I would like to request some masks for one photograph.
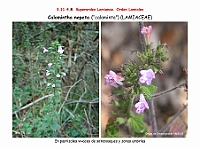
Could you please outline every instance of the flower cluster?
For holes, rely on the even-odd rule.
[[[155,74],[152,69],[147,69],[149,70],[141,70],[140,72],[142,76],[139,78],[139,81],[142,83],[147,83],[145,84],[150,85],[153,78],[155,78]],[[146,101],[143,94],[140,94],[140,98],[139,102],[135,104],[136,109],[137,107],[136,113],[137,113],[139,114],[144,112],[145,108],[149,109],[148,103]]]
[[[124,84],[120,81],[123,81],[124,79],[121,75],[117,74],[111,70],[110,70],[108,75],[107,73],[104,77],[106,80],[104,85],[109,84],[113,86],[118,87],[118,85],[122,85]],[[145,84],[150,85],[152,81],[155,77],[155,72],[151,69],[147,69],[149,70],[142,70],[140,71],[141,77],[139,78],[139,82],[142,84],[147,83]],[[145,109],[149,109],[149,107],[147,101],[146,101],[144,96],[141,92],[139,102],[135,104],[136,112],[138,114],[143,113]],[[146,42],[146,44],[150,45],[150,37],[152,33],[152,26],[145,26],[147,27],[143,27],[141,31],[141,34],[144,34]]]
[[[48,67],[50,68],[50,72],[49,70],[46,70],[46,76],[48,76],[52,73],[51,69],[54,64],[55,66],[55,63],[48,63]],[[64,51],[61,46],[58,46],[58,53],[62,54]],[[51,85],[54,89],[55,85],[56,84],[48,83],[47,83],[47,86],[50,86]],[[43,53],[45,53],[49,51],[47,49],[43,47]],[[57,73],[59,74],[56,74],[56,76],[57,78],[61,77],[61,74]],[[66,76],[66,73],[62,72],[62,76]]]
[[[110,69],[109,74],[107,74],[103,77],[106,79],[105,84],[105,85],[110,84],[112,86],[118,87],[118,85],[123,85],[122,80],[123,82],[124,78],[118,74],[117,74],[111,70]],[[147,69],[149,70],[142,70],[140,71],[141,75],[141,78],[140,76],[139,80],[141,83],[147,83],[145,84],[150,85],[153,78],[155,78],[155,74],[152,69]],[[136,113],[141,114],[139,113],[143,113],[146,108],[149,109],[148,103],[147,103],[143,94],[140,94],[140,98],[139,102],[135,104],[136,109],[137,107]]]
[[[122,85],[124,84],[120,81],[123,81],[125,79],[122,77],[118,74],[117,74],[111,70],[110,69],[109,74],[105,75],[104,78],[106,79],[105,84],[106,86],[106,84],[110,84],[112,86],[118,87],[118,85]]]

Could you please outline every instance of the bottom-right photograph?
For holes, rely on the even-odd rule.
[[[153,138],[186,138],[188,133],[188,49],[188,22],[102,22],[101,27],[101,138],[132,138],[136,137]]]

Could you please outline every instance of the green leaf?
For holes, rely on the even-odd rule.
[[[161,59],[161,61],[165,62],[166,61],[169,59],[165,56],[162,56]]]
[[[120,105],[118,101],[114,100],[112,100],[112,104],[117,107],[121,106]]]
[[[56,84],[60,84],[61,82],[61,80],[56,80]]]
[[[151,94],[152,96],[153,92],[154,94],[157,89],[157,87],[153,85],[148,85],[147,87]]]
[[[126,68],[125,70],[127,74],[131,74],[132,73],[130,69],[131,68]]]
[[[75,119],[77,123],[78,121],[78,123],[82,122],[82,119],[80,117],[76,117]]]
[[[159,69],[158,70],[155,66],[153,69],[155,73],[156,72],[160,70]]]
[[[24,125],[24,127],[27,127],[25,128],[29,127],[30,123],[29,122],[25,122]]]
[[[37,123],[41,121],[41,118],[34,118],[33,121],[35,123]]]
[[[27,116],[28,117],[32,117],[33,115],[30,111]]]
[[[59,130],[61,128],[60,125],[56,124],[58,123],[54,123],[50,125],[50,128],[54,131]]]
[[[119,117],[116,119],[116,123],[122,124],[125,123],[125,119],[121,117]]]
[[[141,86],[140,89],[141,92],[144,93],[147,98],[150,99],[152,95],[157,89],[157,87],[153,85],[148,85],[146,86]]]
[[[106,131],[105,129],[106,133],[106,136],[104,137],[118,137],[117,134],[119,132],[119,128],[118,127],[114,122],[115,121],[112,121],[108,123],[106,127]]]
[[[142,116],[136,117],[138,116],[134,117],[130,117],[127,122],[129,123],[133,131],[139,133],[143,131],[144,131],[145,127],[145,125],[142,118],[140,117]]]
[[[88,132],[85,130],[87,129],[83,128],[81,129],[84,135]]]
[[[123,94],[124,90],[123,92],[123,89],[116,89],[118,90],[114,90],[113,93],[115,95],[119,95]]]
[[[30,127],[25,130],[29,133],[31,133],[33,128],[31,127]]]
[[[114,115],[117,115],[122,112],[120,111],[122,110],[115,110],[111,112],[113,116]]]
[[[151,97],[151,93],[147,87],[145,86],[141,86],[140,89],[141,93],[144,93],[145,94],[145,98],[146,96],[149,100]]]
[[[79,134],[80,133],[75,130],[73,130],[71,134],[72,134],[72,137],[77,137]]]
[[[43,115],[45,116],[43,117],[45,121],[49,121],[51,119],[51,115],[49,114],[45,114],[47,115]]]
[[[131,83],[137,80],[138,78],[138,76],[135,76],[133,73],[131,76],[130,74],[129,82],[131,82]]]
[[[59,97],[55,97],[55,102],[56,104],[60,103],[60,98]]]

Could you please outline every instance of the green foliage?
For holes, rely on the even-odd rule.
[[[143,136],[144,136],[147,131],[147,127],[144,123],[143,118],[143,114],[142,114],[135,116],[133,115],[128,118],[127,124],[130,124],[130,126],[133,131],[135,136],[140,136],[138,135]]]
[[[125,80],[123,81],[124,85],[124,86],[118,88],[111,93],[114,95],[120,97],[120,100],[114,100],[114,98],[111,102],[116,108],[112,113],[115,117],[116,119],[111,122],[107,125],[106,132],[106,137],[119,137],[118,135],[119,127],[121,126],[130,127],[131,131],[129,136],[140,137],[144,137],[147,130],[148,129],[146,125],[143,120],[143,116],[142,114],[136,115],[132,112],[132,110],[135,98],[139,97],[141,95],[139,94],[144,94],[145,99],[146,99],[150,100],[153,94],[157,91],[157,87],[153,85],[140,84],[139,79],[141,76],[140,71],[143,70],[153,69],[154,72],[162,72],[160,64],[161,61],[165,62],[165,61],[169,59],[164,55],[167,53],[166,48],[166,44],[161,45],[159,41],[157,48],[155,49],[151,49],[150,45],[146,44],[146,50],[143,52],[137,52],[136,56],[139,58],[140,62],[139,64],[134,61],[127,61],[120,70],[122,70],[122,74],[124,74],[124,76]]]
[[[105,130],[106,134],[105,137],[107,138],[111,138],[116,137],[114,138],[119,137],[118,133],[119,131],[119,127],[115,122],[114,120],[113,120],[109,122],[106,127],[106,132]]]
[[[13,91],[12,112],[16,111],[25,106],[32,104],[31,106],[14,114],[13,115],[13,124],[12,129],[13,133],[13,137],[94,137],[98,137],[99,119],[99,108],[98,99],[99,95],[98,91],[99,75],[98,67],[99,65],[98,42],[92,42],[98,32],[98,23],[94,23],[90,22],[86,23],[46,22],[13,22],[13,36],[12,40],[13,52],[13,72],[12,76],[13,84]],[[68,67],[69,57],[69,43],[72,44],[71,63],[71,68]],[[35,101],[49,94],[53,94],[53,96],[45,98],[37,103],[32,103]],[[61,46],[64,51],[62,54],[58,52],[58,46]],[[43,53],[43,48],[47,48],[48,52]],[[48,70],[50,75],[46,77],[46,70]],[[47,63],[52,63],[53,65],[49,68]],[[96,103],[89,103],[95,99]],[[55,77],[58,73],[61,77]],[[51,86],[55,83],[55,87]],[[70,105],[66,103],[70,101]],[[63,73],[67,74],[65,77]],[[80,101],[87,101],[83,103]]]
[[[87,137],[87,128],[84,127],[82,123],[84,121],[82,117],[78,115],[76,115],[78,116],[68,122],[72,124],[72,128],[71,126],[70,130],[66,130],[67,134],[71,137]]]
[[[116,123],[120,124],[124,124],[125,123],[125,119],[121,117],[119,117],[116,119]]]

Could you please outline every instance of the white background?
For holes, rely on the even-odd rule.
[[[155,150],[160,149],[200,149],[200,123],[199,119],[200,109],[200,100],[199,96],[200,82],[200,75],[199,71],[200,67],[200,24],[200,2],[191,0],[185,1],[181,0],[157,1],[146,1],[142,0],[138,1],[131,0],[115,1],[82,1],[84,0],[76,1],[47,1],[35,1],[8,1],[0,1],[0,57],[0,113],[0,148],[4,150],[5,149],[21,150],[26,149],[92,149],[102,148],[111,149],[122,149],[126,148],[131,149],[137,149],[139,150],[144,149],[148,150],[151,149]],[[141,14],[154,16],[152,21],[188,21],[188,59],[189,85],[188,110],[189,114],[188,119],[189,120],[188,127],[188,137],[183,139],[177,138],[172,138],[168,139],[166,138],[158,139],[160,138],[152,139],[154,138],[145,139],[146,144],[70,144],[61,144],[55,143],[55,138],[43,139],[36,138],[18,139],[12,138],[12,21],[53,21],[47,19],[48,15],[80,15],[82,16],[87,15],[89,16],[93,14],[98,15],[114,15],[118,14],[123,15],[139,15]],[[114,8],[112,9],[121,8],[144,8],[143,12],[91,12],[57,12],[55,8],[66,8],[89,8]],[[113,19],[108,21],[114,21]],[[58,20],[52,20],[55,21],[60,21]],[[60,20],[64,21],[68,20]]]

